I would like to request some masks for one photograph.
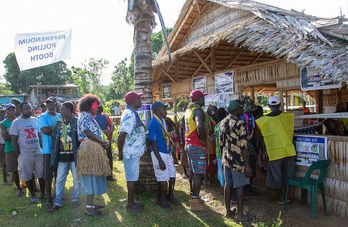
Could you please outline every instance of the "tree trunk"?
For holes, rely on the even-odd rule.
[[[129,22],[130,20],[134,26],[134,91],[143,93],[142,102],[144,104],[152,104],[152,42],[151,37],[155,22],[155,16],[154,18],[155,9],[153,0],[134,0],[134,5],[132,11],[130,12],[130,18],[126,18]],[[151,156],[149,151],[148,138],[147,141],[147,150],[140,160],[139,179],[139,185],[138,190],[152,191],[157,189],[157,183],[154,172]]]
[[[154,9],[153,0],[134,0],[134,7],[132,12],[133,16],[132,22],[134,26],[134,57],[135,61],[134,70],[134,90],[138,92],[142,92],[143,94],[142,102],[145,104],[152,104],[152,42],[151,37],[153,28],[155,24]]]

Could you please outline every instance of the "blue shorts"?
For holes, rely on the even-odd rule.
[[[126,158],[122,161],[124,161],[124,167],[126,179],[127,182],[134,182],[138,181],[139,177],[139,172],[140,158],[130,158],[128,159]]]
[[[239,188],[249,184],[249,178],[245,176],[246,175],[242,172],[235,171],[228,167],[224,166],[224,172],[225,184],[229,185],[233,185],[233,188]]]
[[[204,147],[197,147],[189,144],[189,145],[186,146],[186,150],[188,155],[188,159],[189,167],[192,172],[196,174],[202,174],[204,175],[206,173],[207,163],[206,151]]]

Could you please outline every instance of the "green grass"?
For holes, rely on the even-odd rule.
[[[98,226],[197,226],[222,226],[226,225],[233,226],[238,225],[231,220],[224,219],[221,215],[212,209],[210,211],[200,214],[196,214],[189,211],[188,198],[188,185],[182,179],[178,181],[176,188],[175,195],[182,201],[182,205],[174,206],[172,210],[168,211],[160,209],[155,202],[155,193],[149,194],[142,194],[138,196],[138,200],[142,201],[145,205],[145,212],[138,214],[130,214],[126,212],[127,195],[126,188],[126,184],[123,167],[123,163],[117,161],[114,169],[114,173],[117,179],[117,182],[108,183],[108,192],[102,196],[97,196],[97,202],[106,204],[103,217],[97,218],[88,217],[84,213],[85,197],[81,197],[81,207],[75,209],[71,207],[72,178],[70,173],[66,185],[66,191],[63,202],[63,208],[52,214],[48,213],[42,206],[42,204],[34,205],[29,202],[28,192],[23,198],[16,198],[16,190],[14,184],[11,186],[0,185],[0,226]],[[221,206],[222,201],[211,201]],[[15,210],[17,215],[10,214]]]

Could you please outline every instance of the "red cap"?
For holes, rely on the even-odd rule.
[[[131,102],[137,98],[139,98],[144,94],[142,93],[136,93],[132,91],[130,92],[128,92],[125,96],[125,102],[128,104],[133,103]]]
[[[193,90],[190,94],[190,97],[192,101],[194,101],[207,95],[207,94],[200,91],[201,90],[195,89],[197,90]]]

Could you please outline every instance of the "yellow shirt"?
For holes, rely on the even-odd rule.
[[[295,148],[293,144],[294,124],[294,113],[281,113],[280,115],[271,117],[267,116],[262,117],[256,120],[256,123],[260,130],[263,136],[270,162],[271,161],[278,160],[287,157],[296,156],[296,152]]]

